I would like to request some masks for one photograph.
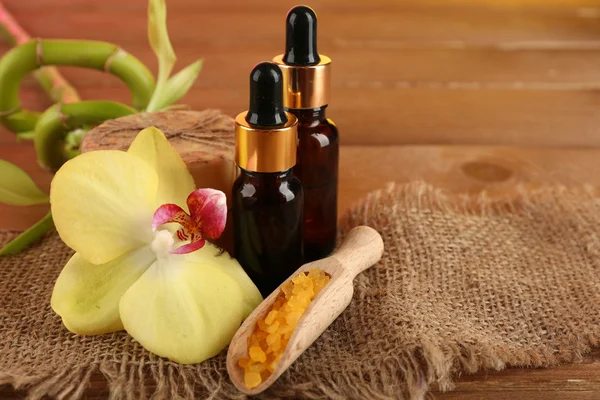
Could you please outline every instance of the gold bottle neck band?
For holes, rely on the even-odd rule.
[[[296,66],[288,65],[283,62],[283,54],[273,58],[273,62],[279,66],[282,72],[284,88],[284,107],[291,109],[308,109],[321,107],[329,104],[329,96],[331,83],[330,74],[331,59],[323,55],[319,55],[321,59],[318,65],[310,66]]]
[[[243,112],[238,115],[235,120],[235,134],[236,138],[235,155],[235,161],[238,166],[248,171],[269,173],[285,171],[293,167],[296,163],[297,139],[297,119],[293,114],[285,112],[289,121],[284,125],[279,127],[259,127],[251,126],[245,119],[247,112]]]

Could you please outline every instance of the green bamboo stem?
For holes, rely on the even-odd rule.
[[[54,227],[52,216],[49,211],[44,218],[24,232],[0,249],[0,256],[16,254],[28,247],[33,242],[41,238],[46,233]]]
[[[40,115],[26,110],[22,110],[18,96],[19,88],[24,77],[29,73],[45,65],[65,65],[83,67],[108,72],[120,78],[130,89],[133,107],[139,110],[144,109],[147,105],[155,88],[154,78],[150,72],[139,60],[113,44],[103,42],[64,40],[34,40],[11,49],[0,61],[0,123],[14,132],[33,131]]]
[[[57,68],[53,67],[43,67],[33,72],[35,78],[38,83],[47,93],[55,103],[73,103],[81,100],[78,93],[74,87],[70,85],[66,79],[61,75]]]
[[[33,72],[33,73],[40,86],[47,92],[54,102],[62,102],[67,103],[81,101],[77,92],[60,73],[55,67],[43,67]],[[30,36],[18,23],[13,17],[4,7],[0,2],[0,29],[7,37],[13,46],[22,44],[31,40]]]
[[[21,44],[30,40],[31,38],[6,9],[0,2],[0,26],[8,35],[10,40],[14,41],[13,45],[17,44]]]
[[[83,101],[78,103],[64,104],[58,104],[51,107],[42,114],[37,123],[34,141],[39,163],[43,166],[52,170],[56,170],[71,157],[65,150],[64,139],[68,132],[76,128],[87,125],[96,125],[106,120],[134,114],[136,110],[120,103],[105,101]]]

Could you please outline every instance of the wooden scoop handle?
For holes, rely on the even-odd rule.
[[[383,254],[384,244],[380,234],[373,228],[366,226],[359,226],[352,229],[346,236],[342,244],[338,249],[331,257],[339,261],[352,279],[357,275],[380,260]]]

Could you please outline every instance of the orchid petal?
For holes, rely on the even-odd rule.
[[[227,268],[222,268],[222,264],[237,263],[226,254],[215,256],[220,251],[208,242],[204,247],[192,254],[203,254],[195,259],[201,262],[191,262],[186,255],[172,255],[158,260],[130,288],[120,300],[120,314],[126,331],[149,351],[177,362],[188,364],[201,362],[216,355],[226,347],[248,312],[245,293],[248,289],[245,282],[241,284],[234,277],[226,272]],[[257,289],[253,286],[255,301],[253,307],[258,305],[260,297]]]
[[[191,223],[190,216],[180,207],[174,204],[164,204],[156,210],[152,222],[152,227],[154,231],[163,224],[175,222],[184,225]]]
[[[152,240],[152,221],[158,185],[158,176],[145,162],[130,154],[119,151],[108,150],[85,153],[65,163],[52,180],[50,197],[53,219],[61,239],[91,264],[104,264],[134,249],[138,248]]]
[[[155,259],[154,253],[146,246],[130,252],[108,263],[100,265],[94,265],[86,261],[79,253],[75,253],[63,269],[54,287],[51,300],[51,306],[56,313],[61,316],[64,324],[72,332],[84,335],[102,334],[124,329],[119,316],[119,302],[122,296],[127,290],[147,269]]]
[[[203,265],[213,263],[218,263],[218,267],[220,271],[230,276],[239,286],[239,291],[243,298],[244,306],[245,304],[243,315],[244,319],[255,309],[257,305],[261,303],[263,299],[261,294],[255,285],[243,269],[236,259],[232,257],[226,252],[217,246],[208,242],[202,250],[187,254],[184,256],[187,262]]]
[[[128,153],[137,156],[146,162],[158,174],[159,182],[158,194],[156,198],[155,209],[162,204],[171,203],[176,204],[182,208],[186,208],[185,200],[190,192],[194,191],[196,187],[194,181],[185,164],[178,153],[168,141],[163,133],[158,129],[154,127],[150,127],[141,131],[130,146]]]
[[[203,236],[210,239],[215,239],[220,237],[225,228],[227,217],[227,208],[226,197],[224,193],[218,190],[212,189],[199,189],[194,191],[188,196],[187,201],[191,216],[194,221],[199,221],[201,225],[200,230]]]
[[[201,237],[194,237],[190,243],[181,246],[175,249],[170,252],[172,254],[185,254],[193,252],[202,248],[205,244],[205,239]]]

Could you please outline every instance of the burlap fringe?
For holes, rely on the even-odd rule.
[[[434,398],[429,392],[432,385],[442,391],[453,390],[452,375],[461,370],[471,374],[481,369],[502,370],[508,365],[533,367],[550,366],[563,362],[576,360],[600,342],[598,336],[587,336],[588,343],[559,356],[549,353],[542,356],[536,352],[498,353],[492,347],[484,348],[476,354],[467,350],[470,346],[454,346],[444,349],[437,346],[427,346],[402,351],[391,355],[380,365],[358,366],[324,376],[303,372],[304,378],[309,378],[310,384],[296,384],[291,380],[283,377],[281,382],[267,393],[257,397],[263,399],[296,398],[311,399],[368,399],[377,400]],[[163,360],[156,364],[145,365],[133,362],[111,363],[96,363],[89,365],[66,366],[58,370],[49,370],[37,375],[0,372],[0,384],[11,384],[15,389],[25,391],[29,400],[40,400],[47,396],[58,399],[81,399],[90,387],[105,387],[107,391],[93,392],[111,400],[124,399],[242,399],[246,397],[231,385],[227,376],[216,371],[208,376],[205,370],[185,367]],[[100,373],[105,380],[98,379]]]
[[[105,395],[109,400],[124,399],[242,399],[246,397],[231,385],[228,377],[216,371],[208,377],[205,371],[200,372],[194,368],[187,368],[165,361],[155,365],[146,366],[136,363],[109,364],[97,363],[90,365],[67,366],[58,370],[48,370],[36,375],[0,372],[0,385],[7,384],[12,385],[16,390],[24,392],[29,400],[40,400],[47,396],[58,399],[81,399],[90,387],[105,387],[106,391],[98,392],[94,390],[94,395]],[[324,376],[302,373],[311,383],[297,384],[292,381],[285,379],[268,392],[256,397],[263,399],[295,398],[312,399],[363,399],[384,400],[399,397],[408,380],[411,391],[404,394],[411,398],[423,399],[429,387],[421,373],[419,352],[404,351],[397,355],[390,354],[390,358],[377,368],[372,365],[354,368]],[[98,379],[100,373],[103,379]]]
[[[58,399],[81,399],[90,386],[98,387],[100,385],[106,387],[106,393],[94,392],[99,395],[106,395],[109,400],[124,399],[241,399],[247,397],[230,385],[228,377],[215,372],[214,376],[206,376],[206,372],[200,373],[195,368],[186,368],[167,362],[163,362],[158,365],[145,366],[135,363],[130,364],[98,363],[91,365],[68,366],[58,370],[49,370],[42,374],[35,375],[0,372],[0,384],[11,384],[16,390],[25,392],[29,400],[40,400],[47,396]],[[334,373],[327,376],[304,374],[310,378],[311,384],[294,384],[290,382],[283,382],[258,398],[267,399],[290,398],[319,399],[362,399],[385,400],[398,397],[408,381],[412,390],[404,394],[412,398],[423,399],[429,387],[421,373],[419,351],[414,352],[404,351],[397,355],[391,355],[388,360],[377,368],[371,366]],[[94,379],[100,372],[105,381]]]

